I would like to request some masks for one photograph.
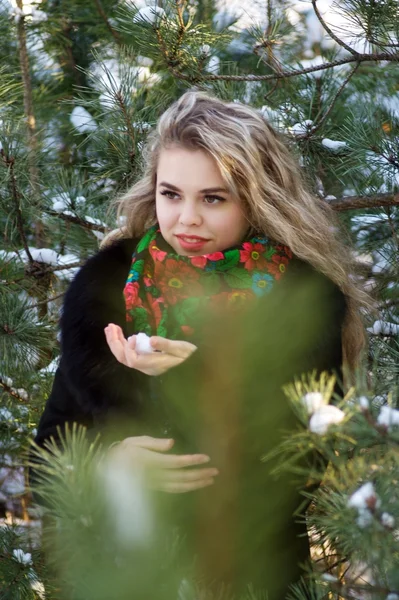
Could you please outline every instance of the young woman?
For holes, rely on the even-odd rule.
[[[281,387],[296,376],[313,370],[335,372],[340,383],[357,368],[366,343],[359,307],[368,305],[368,296],[355,286],[349,249],[338,239],[339,224],[331,208],[308,190],[299,167],[284,140],[255,109],[238,103],[226,103],[203,92],[188,91],[162,115],[144,150],[144,176],[119,199],[119,215],[126,216],[126,225],[106,238],[100,251],[82,267],[67,291],[61,321],[61,358],[52,391],[39,425],[36,441],[41,446],[49,436],[58,437],[56,428],[74,420],[119,441],[109,451],[115,460],[140,461],[157,468],[156,489],[170,493],[192,492],[181,497],[181,505],[195,498],[191,550],[199,554],[199,575],[208,582],[225,583],[237,592],[249,584],[268,591],[269,599],[281,598],[301,573],[299,566],[310,556],[305,524],[292,515],[301,501],[298,489],[286,479],[273,480],[260,458],[281,440],[282,431],[296,426]],[[153,352],[142,354],[136,350],[137,332],[150,335]]]

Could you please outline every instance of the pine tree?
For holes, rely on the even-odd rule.
[[[257,20],[233,14],[210,0],[168,0],[157,2],[50,0],[34,3],[0,0],[0,173],[1,270],[0,307],[1,398],[0,501],[4,526],[1,536],[0,585],[3,598],[42,597],[43,563],[39,541],[40,514],[31,505],[25,482],[24,455],[50,391],[59,353],[57,326],[63,294],[78,268],[94,253],[106,233],[120,225],[109,210],[110,199],[128,187],[141,174],[141,148],[147,134],[165,108],[190,87],[208,90],[225,99],[244,102],[259,109],[276,127],[286,133],[316,194],[340,213],[342,224],[356,249],[360,275],[375,298],[380,317],[365,313],[371,345],[360,384],[345,399],[354,403],[344,410],[346,418],[321,435],[308,429],[312,415],[299,410],[306,388],[287,390],[307,429],[288,442],[284,452],[306,451],[312,443],[333,464],[314,502],[309,522],[323,543],[323,553],[338,554],[337,565],[352,564],[348,575],[327,556],[322,569],[318,563],[312,595],[319,599],[328,589],[349,598],[357,563],[373,569],[368,590],[377,597],[399,592],[395,527],[399,506],[392,484],[396,479],[397,412],[390,412],[398,403],[399,314],[398,289],[399,158],[398,45],[399,2],[395,0],[342,0],[333,7],[326,1],[267,0],[256,8]],[[348,498],[364,483],[374,484],[348,506]],[[46,598],[57,597],[57,588],[46,578]],[[353,400],[367,395],[367,408]],[[72,447],[83,440],[68,440]],[[331,401],[325,390],[323,403]]]

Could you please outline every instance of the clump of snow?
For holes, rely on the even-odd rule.
[[[0,373],[0,377],[4,384],[10,387],[13,386],[13,380],[10,378],[1,374]]]
[[[203,44],[200,48],[200,53],[203,55],[207,56],[210,54],[211,50],[211,46],[208,44]]]
[[[288,129],[289,132],[298,137],[302,136],[308,133],[311,129],[313,125],[313,121],[308,119],[301,123],[297,123],[290,127]]]
[[[357,524],[362,528],[369,526],[373,520],[373,513],[375,509],[380,507],[381,501],[374,489],[373,483],[367,482],[351,495],[347,503],[348,507],[356,508],[358,512]]]
[[[325,147],[329,149],[334,151],[338,151],[342,149],[347,147],[347,143],[345,142],[339,141],[335,141],[328,138],[323,138],[321,144]]]
[[[107,228],[107,225],[102,221],[96,218],[86,215],[84,218],[87,222]],[[104,238],[105,234],[104,232],[93,230],[91,230],[91,232],[97,239],[101,240]]]
[[[382,525],[388,529],[393,529],[393,528],[395,524],[395,518],[390,514],[386,512],[383,512],[381,516],[381,521]]]
[[[380,412],[377,418],[377,423],[381,426],[385,426],[390,432],[393,427],[399,426],[399,410],[391,408],[390,406],[385,405],[380,408]]]
[[[340,423],[344,419],[345,415],[343,411],[336,407],[332,405],[323,405],[314,412],[311,418],[309,423],[309,427],[310,431],[319,435],[325,434],[330,426],[331,425]]]
[[[31,15],[31,21],[34,23],[39,23],[47,20],[49,16],[45,12],[35,8],[32,8]]]
[[[312,414],[322,406],[326,404],[326,402],[322,394],[318,392],[310,392],[302,396],[301,401],[306,408],[309,414]]]
[[[215,74],[219,73],[220,61],[219,57],[215,55],[213,55],[209,60],[209,61],[206,68],[207,71]]]
[[[260,108],[260,112],[265,119],[271,122],[271,124],[281,128],[285,127],[284,126],[284,120],[282,114],[276,110],[273,109],[266,105],[264,105]]]
[[[64,193],[61,193],[61,194],[53,196],[52,200],[51,198],[52,204],[52,209],[57,212],[62,212],[70,207],[72,202],[71,199],[68,194]]]
[[[20,9],[19,7],[15,6],[10,13],[10,16],[14,17],[16,23],[18,23],[21,18],[25,16],[25,14],[24,10]]]
[[[5,422],[13,420],[13,416],[12,414],[7,408],[3,407],[1,408],[0,409],[0,422]]]
[[[25,565],[30,564],[32,564],[32,558],[30,553],[26,553],[21,549],[14,549],[13,551],[13,555],[16,560],[21,563]]]
[[[20,398],[27,401],[29,397],[27,392],[25,389],[21,388],[17,388],[16,391]]]
[[[73,110],[70,116],[70,120],[75,129],[76,129],[81,133],[89,133],[95,131],[98,127],[97,123],[92,116],[84,107],[80,106],[76,106]]]
[[[136,344],[135,348],[138,354],[146,354],[155,352],[150,343],[150,337],[146,334],[141,332],[136,335]]]
[[[30,253],[34,261],[45,263],[54,266],[58,266],[58,256],[57,252],[52,249],[46,248],[36,249],[38,248],[29,247]],[[23,254],[25,263],[27,260],[27,256],[25,250],[21,254]]]
[[[53,359],[47,366],[41,369],[40,368],[39,374],[44,374],[42,375],[49,374],[54,374],[56,371],[58,367],[59,361],[59,357]]]
[[[358,402],[360,407],[363,411],[368,411],[369,409],[369,401],[367,397],[365,396],[361,396],[358,398]]]
[[[133,126],[138,129],[142,131],[148,131],[153,126],[149,123],[144,121],[140,122],[133,122]]]
[[[77,273],[80,267],[76,266],[77,267],[72,267],[55,271],[55,273],[59,279],[67,280],[68,281],[72,280]],[[79,257],[71,253],[63,255],[58,255],[58,265],[63,265],[67,266],[71,264],[75,264],[79,263]]]
[[[45,588],[43,583],[39,580],[37,578],[36,574],[34,574],[34,577],[30,576],[30,585],[33,591],[35,591],[41,600],[45,600]]]
[[[399,324],[389,322],[380,320],[376,320],[372,327],[367,328],[367,331],[375,335],[395,335],[399,333]]]
[[[105,228],[107,227],[106,223],[105,223],[99,219],[87,215],[83,218],[89,223],[101,226]]]

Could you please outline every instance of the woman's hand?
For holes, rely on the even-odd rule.
[[[180,364],[192,354],[198,348],[194,344],[185,341],[171,340],[158,336],[151,336],[150,341],[151,345],[157,352],[146,354],[140,354],[135,351],[136,337],[134,335],[126,341],[121,328],[114,324],[110,324],[104,329],[107,342],[112,352],[118,361],[127,366],[138,370],[148,375],[157,376]]]
[[[188,468],[209,462],[209,456],[203,454],[183,455],[163,454],[174,445],[174,439],[162,439],[145,436],[129,437],[109,449],[108,456],[111,460],[116,460],[135,469],[142,469],[151,488],[160,491],[172,493],[183,493],[206,487],[214,483],[214,477],[218,474],[218,470],[214,468]]]

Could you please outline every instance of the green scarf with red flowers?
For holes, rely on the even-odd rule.
[[[195,334],[199,315],[204,314],[202,309],[221,314],[239,312],[258,298],[270,292],[275,281],[283,276],[292,257],[289,247],[271,241],[262,235],[253,237],[221,252],[195,256],[185,256],[177,254],[165,240],[157,224],[149,229],[140,240],[133,255],[130,269],[124,290],[128,327],[131,333],[143,332],[150,336],[157,335],[171,339],[181,339],[190,340]]]

